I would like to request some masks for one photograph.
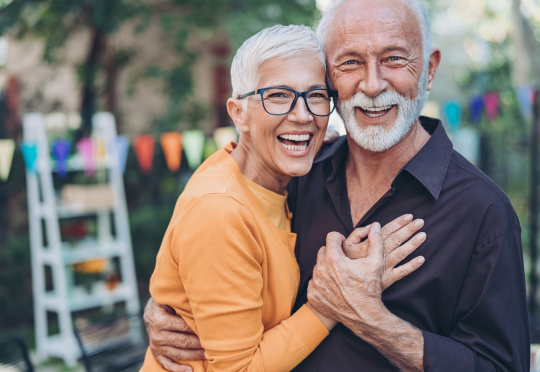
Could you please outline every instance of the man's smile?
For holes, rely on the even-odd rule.
[[[387,105],[389,106],[373,107],[356,107],[366,115],[372,118],[375,118],[380,117],[384,115],[390,111],[395,105]]]

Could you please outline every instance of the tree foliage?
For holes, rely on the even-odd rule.
[[[85,59],[81,61],[77,69],[81,92],[81,112],[86,132],[90,127],[90,119],[100,97],[105,103],[104,109],[113,112],[121,122],[117,104],[116,81],[121,70],[136,58],[137,50],[116,49],[109,41],[112,36],[129,22],[135,22],[134,34],[145,33],[150,22],[159,22],[162,35],[168,46],[178,57],[175,66],[156,65],[146,66],[131,86],[132,91],[141,79],[157,79],[163,82],[164,92],[170,100],[165,113],[155,121],[162,130],[176,128],[179,122],[190,122],[195,125],[206,116],[208,108],[192,99],[194,86],[192,68],[198,57],[189,47],[189,41],[196,37],[208,37],[225,34],[230,44],[230,50],[234,51],[245,39],[264,28],[276,24],[312,24],[317,14],[315,0],[70,0],[0,0],[0,35],[9,31],[21,38],[32,37],[41,39],[44,44],[43,60],[48,63],[61,63],[63,51],[69,38],[81,30],[90,31],[90,41]],[[97,80],[106,82],[98,88]]]

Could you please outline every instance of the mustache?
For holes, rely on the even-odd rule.
[[[374,97],[368,97],[365,93],[361,92],[357,92],[354,96],[346,100],[338,101],[338,106],[344,105],[348,108],[357,107],[364,108],[381,107],[395,105],[400,105],[406,98],[396,92],[392,91],[385,91]]]

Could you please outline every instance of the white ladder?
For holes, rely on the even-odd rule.
[[[119,302],[125,302],[127,312],[136,314],[140,309],[124,189],[123,177],[119,162],[115,143],[117,134],[114,118],[110,113],[99,113],[94,116],[93,121],[94,130],[98,130],[105,142],[106,156],[95,164],[96,170],[103,169],[108,171],[108,182],[113,194],[113,207],[92,212],[76,206],[59,205],[56,199],[53,182],[51,162],[44,117],[40,113],[26,114],[23,123],[25,141],[37,143],[36,173],[26,170],[32,264],[32,275],[37,356],[41,361],[51,356],[61,358],[69,366],[74,367],[80,354],[80,349],[74,336],[72,312],[99,307],[107,308]],[[72,281],[73,272],[71,265],[94,259],[108,259],[118,257],[122,281],[114,290],[108,290],[103,282],[102,287],[94,286],[92,294],[73,290]],[[59,219],[86,216],[97,215],[97,239],[87,241],[79,246],[72,246],[62,241]],[[55,335],[49,335],[47,311],[58,313],[59,333]],[[73,158],[68,162],[68,171],[84,171],[82,159]],[[53,291],[45,291],[45,266],[51,267]],[[116,236],[112,237],[110,217],[112,213]],[[47,247],[44,243],[44,234],[47,239]]]

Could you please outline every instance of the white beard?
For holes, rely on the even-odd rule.
[[[343,120],[347,133],[360,147],[373,152],[382,152],[387,150],[395,145],[408,133],[412,126],[418,118],[424,106],[427,99],[427,89],[428,69],[426,65],[418,85],[418,93],[416,98],[410,99],[403,96],[394,91],[385,91],[374,98],[370,98],[361,91],[349,99],[344,101],[338,101],[337,108],[339,113]],[[361,129],[356,119],[356,107],[381,107],[390,105],[397,105],[397,114],[394,124],[390,130],[386,130],[383,125],[374,125]]]

